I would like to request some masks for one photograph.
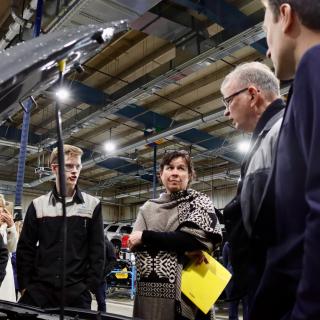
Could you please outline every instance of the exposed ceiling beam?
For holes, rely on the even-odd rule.
[[[116,100],[102,108],[103,109],[91,106],[77,114],[77,123],[72,119],[66,120],[64,124],[65,129],[64,132],[64,137],[69,137],[74,127],[88,121],[94,121],[99,118],[111,114],[124,107],[134,98],[138,98],[140,94],[144,94],[149,91],[152,93],[155,88],[159,88],[162,82],[168,83],[168,79],[174,78],[176,74],[183,73],[185,69],[189,68],[193,65],[210,57],[214,61],[219,60],[237,50],[264,37],[264,33],[261,27],[262,23],[260,23],[255,26],[232,38],[222,43],[216,47],[208,50],[204,53],[176,67],[155,79],[131,91],[120,97]],[[52,143],[52,138],[47,141],[41,141],[46,145]],[[111,95],[111,99],[115,99],[116,94]],[[125,88],[132,86],[130,85]]]

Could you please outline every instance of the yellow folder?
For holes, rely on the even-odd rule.
[[[214,303],[218,298],[228,283],[231,277],[231,273],[216,260],[207,253],[202,251],[209,263],[202,263],[198,265],[194,262],[190,264],[182,271],[181,290],[203,313],[207,314]]]

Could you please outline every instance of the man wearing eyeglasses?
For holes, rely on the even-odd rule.
[[[63,228],[62,205],[59,187],[59,168],[57,149],[53,149],[50,159],[52,173],[57,177],[54,189],[47,194],[33,200],[28,209],[25,218],[17,249],[17,272],[19,285],[22,290],[22,297],[18,302],[43,308],[59,307],[61,295],[62,259],[62,236]],[[76,146],[64,145],[66,193],[67,235],[67,254],[65,264],[65,306],[91,309],[91,296],[89,291],[94,292],[101,282],[104,265],[104,239],[101,204],[98,199],[80,190],[77,185],[78,180],[82,166],[81,162],[82,150]]]
[[[259,212],[261,202],[263,198],[264,190],[271,166],[273,154],[281,123],[284,109],[284,103],[280,98],[279,81],[267,66],[258,62],[252,62],[243,64],[234,69],[224,80],[221,87],[224,103],[226,108],[225,113],[232,121],[236,129],[248,133],[252,133],[250,148],[244,159],[241,168],[241,173],[236,196],[224,209],[224,216],[228,237],[231,247],[231,261],[233,268],[233,288],[230,299],[248,298],[249,307],[264,266],[266,240],[260,227]]]

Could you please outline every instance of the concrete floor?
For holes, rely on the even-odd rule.
[[[112,294],[107,298],[107,312],[109,313],[127,316],[128,317],[132,317],[133,307],[133,300],[131,300],[128,292],[119,290],[119,291]],[[216,304],[216,320],[228,320],[228,314],[227,305],[220,303]],[[92,309],[95,310],[97,308],[95,299],[93,300]],[[240,316],[238,320],[242,320],[242,316]]]

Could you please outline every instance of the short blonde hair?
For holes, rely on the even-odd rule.
[[[3,194],[0,194],[0,207],[5,207],[6,205],[6,203],[5,198]]]
[[[13,202],[6,201],[4,195],[2,194],[0,194],[0,207],[1,207],[8,213],[12,215],[13,215]]]
[[[80,156],[80,158],[83,154],[83,150],[78,147],[66,144],[64,146],[64,155],[67,156],[71,155],[72,156]],[[54,149],[51,154],[50,159],[50,164],[57,163],[58,155],[58,148],[54,148]]]

